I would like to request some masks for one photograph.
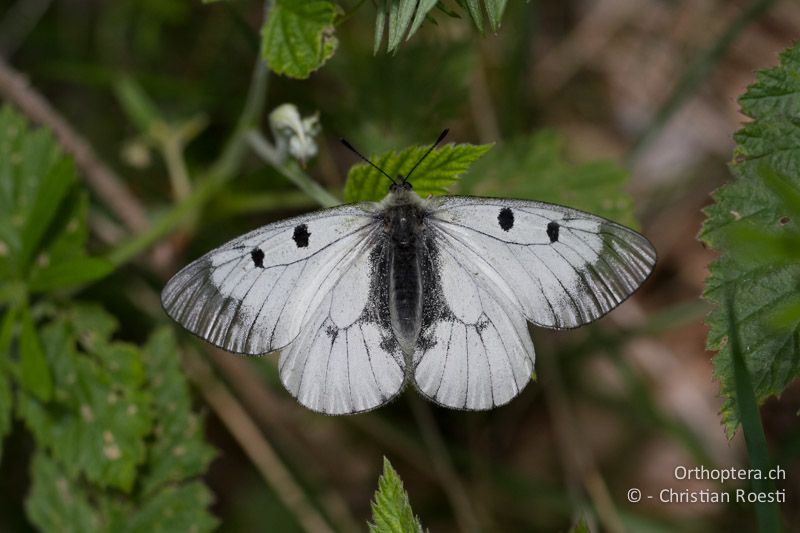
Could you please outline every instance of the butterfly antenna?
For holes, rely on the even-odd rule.
[[[417,162],[411,170],[407,174],[403,179],[404,182],[407,182],[411,175],[414,171],[425,158],[438,146],[447,135],[449,133],[449,129],[444,129],[441,133],[438,138],[435,142]]]
[[[359,157],[389,179],[392,183],[396,185],[398,183],[391,176],[382,169],[376,165],[363,155],[357,150],[345,139],[341,137],[340,142]]]

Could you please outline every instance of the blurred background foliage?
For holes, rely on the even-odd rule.
[[[0,434],[4,435],[0,468],[0,522],[9,530],[206,530],[219,523],[227,530],[354,531],[391,522],[392,514],[371,513],[370,502],[398,502],[397,518],[438,531],[566,531],[584,518],[591,531],[723,531],[755,529],[756,509],[750,504],[629,504],[625,494],[632,486],[655,496],[662,488],[729,490],[748,485],[674,479],[675,465],[724,467],[749,465],[738,421],[729,350],[714,380],[704,318],[711,308],[699,295],[720,303],[731,272],[747,272],[735,311],[746,359],[753,339],[783,340],[779,357],[760,344],[749,364],[771,460],[787,469],[787,502],[800,498],[800,448],[796,277],[797,202],[797,52],[777,56],[798,38],[800,10],[792,1],[668,2],[653,0],[543,1],[273,0],[266,24],[262,2],[167,0],[0,0],[0,94],[9,105],[0,112],[1,232],[0,241]],[[364,152],[390,159],[432,141],[444,126],[454,143],[494,146],[466,159],[429,183],[459,193],[544,199],[592,211],[640,228],[660,252],[656,273],[631,300],[595,325],[566,333],[534,329],[538,380],[510,405],[483,414],[449,411],[424,403],[410,391],[384,409],[353,417],[327,418],[305,411],[280,387],[274,356],[251,361],[215,351],[168,325],[157,298],[166,278],[189,260],[254,226],[362,195],[344,187],[348,175],[374,189],[368,173],[337,140],[343,136]],[[296,105],[304,129],[317,114],[321,130],[308,161],[297,161],[279,150],[282,131],[269,112],[287,102]],[[707,288],[708,265],[716,254],[696,240],[712,191],[732,179],[728,165],[735,148],[735,184],[718,193],[702,235],[706,244],[725,252]],[[730,323],[719,309],[711,318],[710,348],[725,350]],[[779,507],[785,530],[798,529],[798,506]],[[765,313],[765,294],[777,286],[783,299],[777,313]],[[752,224],[737,225],[743,206],[759,213]],[[755,79],[754,70],[767,68],[741,105],[736,100]],[[30,130],[24,116],[55,131]],[[414,509],[405,509],[398,471]]]

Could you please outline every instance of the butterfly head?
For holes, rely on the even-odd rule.
[[[410,182],[406,181],[406,179],[402,175],[398,175],[399,181],[391,184],[389,189],[391,193],[396,193],[402,191],[411,191],[413,188]]]

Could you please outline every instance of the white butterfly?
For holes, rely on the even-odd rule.
[[[566,207],[535,201],[449,196],[421,199],[402,176],[382,201],[341,206],[269,224],[222,245],[185,267],[168,282],[161,295],[165,312],[191,332],[226,351],[256,355],[280,350],[279,375],[287,390],[304,406],[326,414],[351,414],[373,409],[390,401],[411,382],[423,396],[450,408],[482,410],[505,404],[519,394],[531,379],[535,353],[526,322],[553,329],[575,328],[599,318],[630,296],[648,277],[657,259],[654,249],[645,236],[597,216]],[[447,129],[427,153],[444,139]]]

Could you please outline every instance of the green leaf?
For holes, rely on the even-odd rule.
[[[729,328],[725,311],[721,306],[725,292],[732,283],[738,284],[735,311],[741,343],[757,401],[761,403],[768,397],[779,393],[800,374],[800,344],[797,340],[800,329],[800,315],[784,321],[783,328],[776,328],[772,310],[791,308],[795,302],[800,280],[800,264],[788,257],[784,260],[779,246],[773,247],[769,257],[760,257],[760,246],[742,246],[742,235],[754,231],[763,236],[767,244],[789,240],[798,234],[800,214],[786,191],[800,192],[800,72],[800,43],[781,54],[781,66],[757,73],[757,80],[740,99],[741,111],[752,119],[735,135],[736,145],[731,169],[735,180],[713,193],[714,204],[705,209],[706,219],[700,235],[700,240],[723,254],[711,266],[703,296],[715,305],[707,320],[709,327],[707,347],[718,352],[714,359],[714,376],[720,381],[721,393],[725,400],[722,410],[723,422],[729,435],[733,434],[740,422],[734,387],[734,375],[728,338]]]
[[[179,366],[179,355],[171,327],[164,327],[154,332],[143,349],[143,359],[153,397],[153,408],[155,424],[154,433],[155,439],[152,445],[141,486],[142,494],[147,495],[168,484],[202,475],[216,452],[203,441],[203,425],[201,419],[192,412],[189,388]]]
[[[271,69],[276,73],[294,78],[307,78],[313,71],[318,69],[333,55],[338,43],[334,33],[334,22],[341,10],[337,5],[328,0],[276,0],[271,10],[267,21],[262,30],[262,55]]]
[[[438,0],[384,0],[379,5],[376,21],[375,52],[380,48],[384,22],[388,17],[388,38],[387,51],[391,53],[395,52],[402,42],[409,39],[419,28],[429,12],[436,6]],[[386,1],[389,3],[387,14]]]
[[[424,198],[430,195],[439,195],[447,193],[446,187],[454,183],[470,166],[490,149],[493,145],[449,144],[434,150],[421,162],[412,175],[410,180],[416,193]],[[362,163],[351,167],[345,187],[344,198],[346,203],[366,201],[379,201],[386,195],[391,184],[385,176],[369,165]],[[392,151],[369,158],[378,166],[391,176],[406,175],[427,151],[430,147],[416,146],[397,152]]]
[[[16,323],[16,309],[8,309],[3,313],[2,322],[0,322],[0,461],[2,458],[3,444],[3,440],[6,434],[10,431],[11,425],[11,418],[12,398],[11,383],[8,370],[10,366],[10,350],[14,332],[14,327]]]
[[[167,486],[138,505],[133,502],[114,499],[106,497],[103,502],[102,514],[107,525],[107,531],[117,533],[143,533],[180,531],[205,532],[214,530],[219,523],[206,509],[213,500],[212,492],[200,482],[193,482],[178,486]]]
[[[57,213],[61,203],[74,183],[75,175],[74,166],[71,160],[59,159],[43,177],[37,191],[33,205],[26,215],[26,219],[21,232],[22,246],[17,260],[18,272],[23,272],[28,268],[30,261],[37,250],[46,231]]]
[[[575,525],[570,529],[568,533],[591,533],[587,523],[584,517],[581,517]]]
[[[25,502],[25,510],[32,523],[39,529],[43,531],[76,532],[99,531],[100,518],[90,504],[88,497],[83,488],[66,474],[57,463],[41,452],[37,452],[33,458],[31,469],[32,482],[30,492]]]
[[[388,459],[384,457],[383,472],[378,481],[378,488],[371,503],[372,515],[372,521],[369,525],[369,533],[422,533],[423,529],[418,519],[414,514],[410,504],[408,496],[398,475],[391,465]]]
[[[19,381],[23,387],[41,401],[49,401],[53,393],[53,383],[50,371],[33,321],[29,309],[26,304],[21,311],[21,328],[19,346],[20,357],[19,368]]]
[[[564,158],[563,140],[554,131],[544,130],[531,135],[500,144],[486,157],[477,162],[458,184],[462,193],[481,196],[499,196],[523,199],[532,199],[564,205],[599,215],[632,227],[637,226],[633,211],[633,200],[624,190],[628,174],[616,164],[608,161],[597,161],[573,165]]]
[[[95,281],[111,273],[114,268],[111,262],[103,258],[85,257],[85,256],[66,260],[34,271],[31,276],[29,283],[29,289],[33,292],[43,292],[61,288],[72,287]]]
[[[111,268],[100,260],[87,258],[84,250],[87,237],[86,219],[87,197],[75,186],[76,178],[73,162],[61,153],[55,139],[46,129],[31,129],[25,118],[6,106],[0,108],[0,299],[22,302],[27,292],[65,288],[92,281],[108,273]]]
[[[725,297],[725,309],[729,334],[729,342],[733,365],[735,395],[739,416],[742,424],[750,465],[761,472],[767,472],[772,466],[768,452],[766,440],[752,384],[739,337],[738,323],[735,307],[736,283],[727,286]],[[759,532],[777,532],[781,530],[780,512],[776,502],[756,504],[756,513]],[[775,489],[774,484],[769,479],[754,479],[752,482],[754,491],[761,493],[773,493]]]
[[[130,345],[97,340],[87,351],[78,350],[77,331],[66,320],[60,319],[44,327],[40,333],[49,365],[53,370],[55,387],[52,401],[46,404],[22,392],[18,399],[18,412],[40,445],[46,448],[63,467],[70,477],[81,475],[100,487],[113,487],[128,492],[133,488],[137,467],[145,461],[145,437],[151,429],[151,416],[149,396],[143,389],[145,376],[138,351]]]

